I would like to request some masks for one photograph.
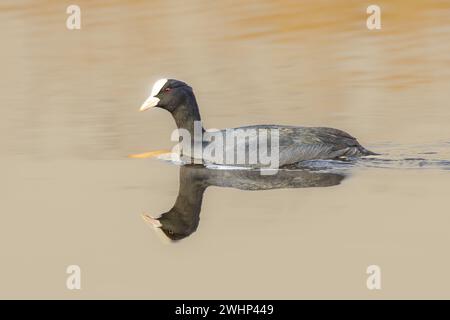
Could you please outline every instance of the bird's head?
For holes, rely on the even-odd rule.
[[[158,79],[154,84],[151,90],[151,94],[150,95],[140,108],[140,111],[144,111],[154,107],[157,107],[165,109],[172,113],[181,105],[189,105],[190,99],[193,95],[193,91],[191,87],[184,82],[178,80],[172,79]]]
[[[199,220],[198,216],[194,215],[188,215],[186,216],[179,213],[176,209],[173,209],[163,214],[159,218],[155,218],[147,214],[143,214],[142,217],[145,222],[150,225],[165,242],[175,242],[185,238],[191,234],[197,229]]]

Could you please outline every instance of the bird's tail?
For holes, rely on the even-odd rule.
[[[358,151],[360,152],[362,156],[379,155],[381,154],[377,153],[376,153],[369,150],[361,146],[359,146]]]

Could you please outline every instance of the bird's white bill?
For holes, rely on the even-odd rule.
[[[172,244],[178,242],[176,241],[171,239],[166,235],[162,229],[161,230],[162,225],[159,220],[152,217],[146,214],[142,214],[142,217],[145,222],[150,225],[155,232],[156,232],[157,236],[163,243],[168,244]]]
[[[162,226],[161,222],[157,219],[150,216],[146,214],[142,214],[142,217],[145,222],[152,226],[156,228],[161,228]]]
[[[160,100],[159,98],[152,96],[150,96],[142,105],[140,108],[140,111],[144,111],[150,108],[157,106]]]
[[[151,96],[155,96],[159,93],[166,83],[167,83],[168,79],[158,79],[154,84],[151,91]]]
[[[152,88],[150,96],[142,105],[140,109],[140,111],[144,111],[150,108],[157,106],[160,100],[160,99],[156,97],[161,90],[164,86],[167,83],[168,79],[159,79],[159,80],[155,82]]]

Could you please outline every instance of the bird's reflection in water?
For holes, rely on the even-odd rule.
[[[190,235],[197,230],[200,219],[201,206],[204,192],[208,186],[229,187],[244,190],[263,190],[289,188],[325,187],[337,185],[344,179],[345,175],[342,173],[334,173],[317,170],[310,170],[306,168],[294,170],[279,170],[275,175],[261,175],[260,170],[246,170],[242,169],[226,170],[220,170],[210,169],[200,165],[185,165],[180,167],[180,183],[178,196],[173,207],[169,211],[162,214],[159,218],[155,218],[147,214],[143,215],[144,220],[152,226],[162,237],[170,242],[180,240]]]

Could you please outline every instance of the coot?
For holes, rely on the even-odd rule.
[[[347,158],[376,155],[359,144],[356,138],[341,130],[325,127],[312,127],[277,125],[255,125],[237,128],[220,130],[225,135],[227,130],[255,130],[259,132],[263,130],[278,130],[278,168],[306,160]],[[201,118],[198,105],[192,88],[184,82],[173,79],[160,79],[153,84],[151,94],[139,110],[144,111],[154,107],[165,109],[171,113],[179,129],[183,129],[193,137],[196,133],[196,124],[201,123]],[[252,137],[237,142],[238,146],[234,146],[234,150],[244,147],[248,147],[251,143]],[[224,161],[218,161],[217,157],[209,161],[223,165]],[[202,141],[202,148],[206,148],[211,141]],[[252,167],[262,167],[258,162]],[[192,151],[188,156],[195,159]],[[200,132],[204,133],[205,129],[201,126]],[[225,154],[231,150],[224,148]],[[259,139],[257,133],[253,139]]]

